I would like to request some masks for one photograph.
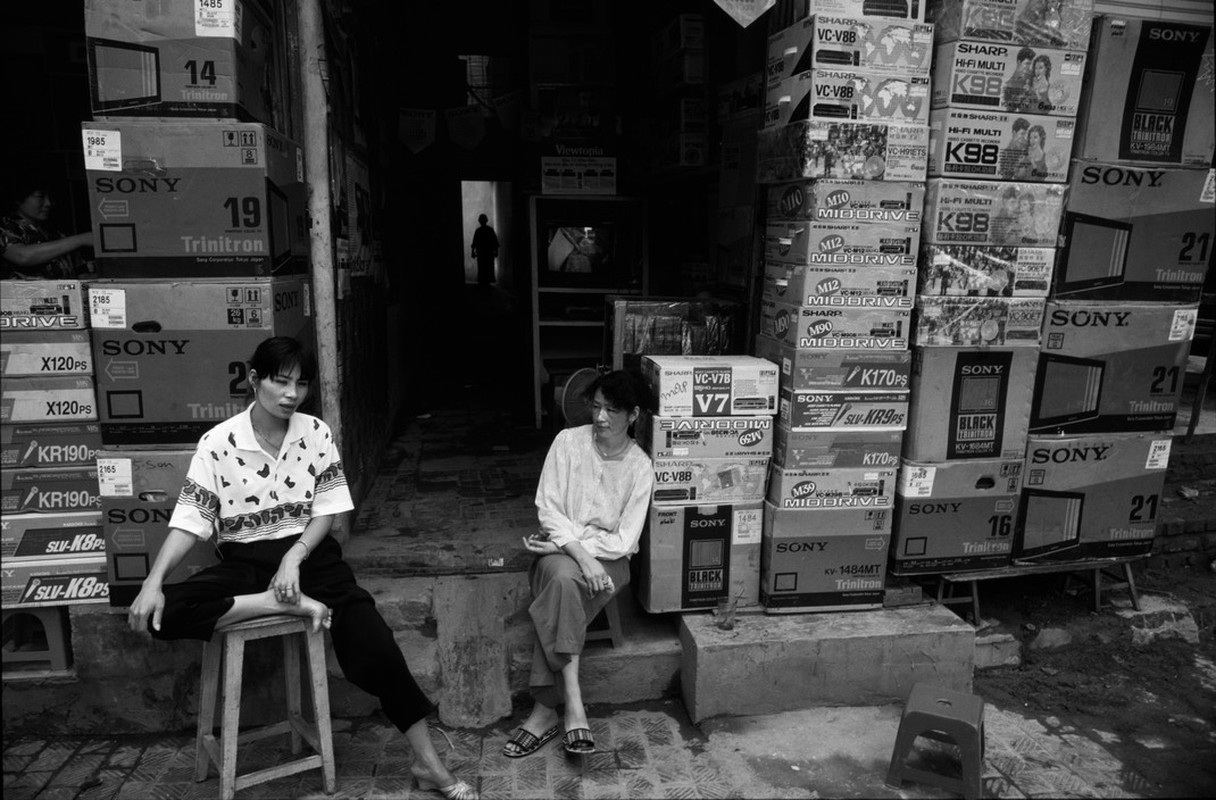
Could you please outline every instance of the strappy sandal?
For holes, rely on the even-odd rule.
[[[509,758],[521,758],[531,754],[558,735],[560,729],[560,725],[554,725],[538,737],[534,734],[521,727],[507,743],[503,750],[503,755]],[[514,750],[509,746],[515,745]]]
[[[414,778],[419,789],[437,791],[443,795],[447,800],[479,800],[476,791],[464,781],[458,781],[446,787],[441,787],[435,782],[429,779],[423,778],[414,773]]]
[[[566,752],[575,755],[586,755],[595,752],[595,744],[591,731],[587,728],[573,728],[565,733],[563,740],[563,745]]]

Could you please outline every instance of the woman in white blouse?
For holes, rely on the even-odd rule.
[[[648,390],[637,376],[622,370],[600,376],[589,388],[587,396],[593,424],[561,430],[548,451],[536,495],[540,530],[523,540],[526,548],[537,555],[530,574],[533,597],[529,610],[536,632],[530,684],[535,704],[529,717],[504,748],[504,756],[516,758],[531,754],[565,728],[564,748],[572,754],[594,753],[595,747],[582,700],[577,670],[588,624],[629,581],[629,557],[637,551],[653,485],[653,469],[649,458],[629,433],[647,401]],[[565,699],[564,720],[559,720],[557,705]]]

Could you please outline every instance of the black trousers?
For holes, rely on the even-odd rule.
[[[387,718],[403,732],[436,709],[417,684],[389,627],[376,609],[373,597],[356,583],[353,572],[343,559],[339,543],[331,536],[326,536],[300,565],[301,592],[333,609],[330,638],[343,675],[356,686],[379,699]],[[242,544],[220,544],[221,563],[204,569],[182,582],[164,586],[165,602],[160,632],[148,628],[153,637],[164,640],[187,639],[210,640],[219,619],[232,608],[235,596],[259,593],[266,590],[285,552],[299,537]]]

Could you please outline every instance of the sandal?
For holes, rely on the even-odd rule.
[[[595,752],[595,744],[591,731],[587,728],[575,728],[566,732],[563,738],[563,744],[566,752],[575,755],[586,755]]]
[[[503,755],[509,758],[521,758],[533,753],[546,743],[556,737],[559,731],[559,725],[554,725],[538,737],[534,734],[521,727],[513,737],[504,746]],[[515,748],[511,750],[510,746],[514,744]]]
[[[437,791],[443,795],[447,800],[478,800],[478,794],[469,784],[461,780],[442,788],[433,780],[422,777],[416,773],[412,774],[419,789]]]

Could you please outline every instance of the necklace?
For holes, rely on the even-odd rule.
[[[277,442],[263,431],[251,423],[251,426],[256,436],[260,438],[264,442],[273,449],[278,450],[282,445],[286,431],[284,430],[280,435]]]
[[[623,453],[628,448],[630,441],[628,437],[626,437],[622,445],[613,452],[610,452],[603,447],[597,440],[596,447],[601,456],[607,459],[615,458]]]

